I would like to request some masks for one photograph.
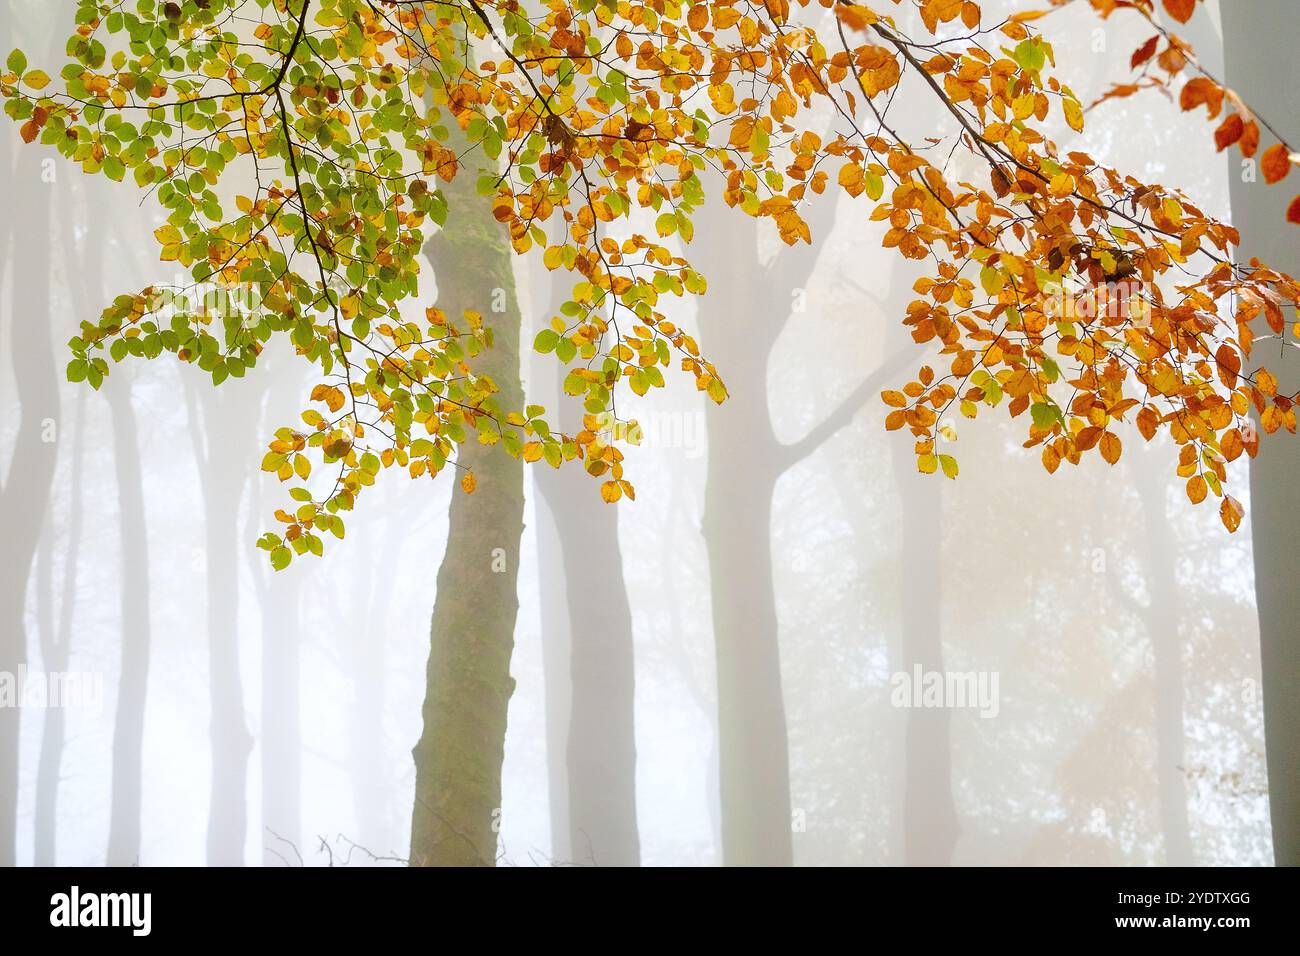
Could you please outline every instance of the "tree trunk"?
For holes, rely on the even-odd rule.
[[[114,456],[119,496],[121,548],[121,637],[120,670],[112,750],[110,827],[106,862],[110,866],[132,866],[140,863],[144,727],[151,643],[148,539],[136,419],[126,369],[119,369],[105,384],[112,415],[114,434]]]
[[[537,470],[535,482],[553,519],[563,573],[569,678],[566,758],[567,854],[562,861],[601,866],[637,866],[641,862],[636,810],[635,671],[632,616],[625,583],[619,539],[618,509],[601,502],[592,478],[578,469],[544,467]],[[558,427],[574,435],[581,427],[581,415],[573,409],[574,401],[557,388],[554,414]],[[555,272],[545,308],[556,308],[567,297],[569,273]],[[550,356],[557,384],[564,376],[563,367]]]
[[[1274,856],[1277,865],[1300,866],[1300,693],[1300,641],[1296,638],[1300,615],[1300,548],[1300,509],[1297,505],[1296,477],[1300,472],[1300,441],[1283,433],[1263,438],[1259,455],[1250,463],[1250,508],[1256,596],[1260,629],[1264,719]],[[1294,54],[1294,37],[1300,26],[1300,8],[1291,0],[1256,0],[1222,4],[1227,80],[1261,116],[1269,120],[1290,143],[1300,142],[1300,62]],[[1237,259],[1243,264],[1255,257],[1292,274],[1300,273],[1300,250],[1295,227],[1284,222],[1284,209],[1296,190],[1289,182],[1268,186],[1258,173],[1254,182],[1243,181],[1240,159],[1233,158],[1229,179],[1234,225],[1240,229],[1244,240]],[[1294,394],[1300,387],[1300,363],[1274,336],[1256,343],[1254,358],[1276,374],[1281,394]],[[1289,327],[1282,334],[1296,345]],[[1268,327],[1260,327],[1256,334],[1269,335]]]
[[[788,746],[771,556],[771,501],[780,467],[774,464],[775,442],[767,400],[767,358],[788,306],[774,303],[782,314],[776,319],[773,301],[757,275],[757,226],[748,220],[729,225],[733,239],[700,251],[700,266],[710,283],[710,293],[702,305],[701,338],[705,353],[716,363],[733,398],[721,407],[710,404],[705,415],[708,429],[707,478],[702,523],[710,573],[717,676],[720,792],[724,864],[744,866],[790,866],[793,861]]]
[[[265,866],[284,863],[285,842],[295,848],[301,847],[300,610],[303,567],[295,564],[281,572],[270,572],[259,558],[254,573],[266,575],[261,592],[262,613],[261,746],[262,861]],[[303,379],[290,355],[284,367],[271,363],[265,372],[273,379],[266,406],[271,416],[289,408],[299,395]],[[266,421],[263,434],[272,434],[278,422]]]
[[[1148,583],[1151,603],[1143,615],[1154,658],[1157,760],[1156,771],[1166,866],[1194,866],[1195,860],[1188,819],[1184,753],[1184,685],[1181,643],[1179,637],[1179,600],[1175,575],[1177,548],[1166,513],[1165,483],[1151,473],[1147,462],[1135,461],[1133,465],[1144,510],[1147,550]]]
[[[724,864],[731,866],[790,866],[793,861],[787,732],[782,690],[775,598],[772,588],[770,524],[772,486],[764,481],[761,462],[745,461],[752,452],[745,446],[739,401],[730,420],[710,428],[709,465],[703,523],[711,578],[718,696],[719,772]],[[750,469],[744,480],[737,473]]]
[[[901,434],[891,447],[900,501],[900,629],[903,669],[909,675],[918,664],[923,674],[943,672],[941,569],[934,564],[941,540],[941,476],[918,474],[911,446]],[[952,794],[950,711],[945,707],[910,707],[906,715],[903,809],[904,864],[910,866],[949,866],[960,829]]]
[[[564,592],[566,586],[560,524],[549,508],[543,482],[546,477],[543,469],[534,469],[533,474],[539,493],[536,506],[540,526],[538,536],[538,564],[542,637],[542,663],[545,700],[548,794],[552,860],[558,863],[573,862],[575,855],[569,824],[568,773],[566,755],[571,706],[569,618]],[[544,356],[540,358],[556,361],[553,357]]]
[[[301,582],[295,572],[302,569],[291,567],[274,575],[265,592],[263,611],[261,707],[262,844],[264,865],[280,864],[284,841],[301,848],[301,721],[300,717],[299,624]]]
[[[11,299],[10,352],[20,411],[19,427],[0,498],[0,530],[4,543],[5,570],[0,576],[0,671],[15,676],[27,661],[25,617],[26,594],[50,494],[57,454],[57,442],[50,439],[50,429],[60,427],[58,379],[51,339],[49,235],[52,185],[41,183],[40,152],[32,148],[22,152],[14,182],[18,185],[11,211],[17,234],[26,239],[14,243],[12,265],[15,282]],[[16,864],[16,831],[21,707],[0,707],[0,867]]]
[[[238,646],[239,548],[238,512],[245,479],[243,469],[251,454],[247,422],[255,420],[256,396],[251,382],[234,380],[224,383],[219,392],[204,381],[197,382],[205,427],[207,453],[202,460],[206,549],[206,610],[210,696],[210,737],[212,768],[206,849],[208,865],[243,866],[247,827],[247,772],[252,743],[245,716]]]
[[[500,813],[502,768],[509,699],[515,684],[509,672],[518,603],[516,587],[523,525],[523,465],[499,448],[480,445],[471,434],[459,451],[459,464],[474,471],[478,488],[472,495],[453,490],[447,546],[438,575],[427,672],[422,735],[413,750],[416,773],[410,856],[411,865],[495,865]],[[483,310],[497,288],[504,291],[505,313],[484,315],[494,332],[494,345],[475,358],[475,371],[493,378],[502,410],[523,409],[519,356],[521,318],[512,270],[512,254],[503,231],[492,217],[489,201],[475,193],[473,170],[466,169],[444,188],[449,210],[446,226],[430,241],[425,251],[437,277],[439,306],[457,323],[465,310]]]

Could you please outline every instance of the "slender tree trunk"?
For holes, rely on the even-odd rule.
[[[37,866],[54,866],[59,775],[64,738],[64,723],[62,707],[47,707],[43,714],[38,759],[34,821],[33,863]],[[52,530],[47,524],[39,546],[36,564],[35,582],[38,640],[41,652],[41,664],[46,674],[65,670],[67,661],[60,653],[54,610],[52,556]],[[74,455],[81,453],[79,445]]]
[[[538,469],[537,486],[554,521],[562,567],[568,640],[569,696],[566,754],[566,773],[568,854],[564,861],[603,866],[637,866],[641,862],[636,807],[635,677],[632,615],[623,574],[617,508],[601,503],[593,481],[577,468]],[[557,426],[573,435],[581,428],[581,415],[573,410],[573,400],[557,389]],[[554,308],[567,297],[570,274],[556,271],[545,308]],[[556,383],[563,379],[563,368],[551,357]]]
[[[539,492],[536,509],[540,526],[538,535],[539,583],[542,627],[542,662],[545,693],[545,729],[547,752],[548,797],[552,860],[558,863],[573,862],[576,858],[569,826],[569,785],[566,755],[571,708],[571,693],[569,620],[564,591],[566,586],[561,531],[558,520],[550,509],[543,483],[546,476],[541,468],[532,471]]]
[[[724,865],[792,865],[793,852],[788,740],[782,684],[778,623],[772,570],[771,525],[773,496],[779,476],[842,426],[852,401],[818,425],[806,439],[788,447],[775,439],[768,402],[767,375],[771,351],[812,274],[824,239],[833,226],[835,203],[828,200],[813,207],[811,229],[815,244],[783,248],[767,266],[758,259],[758,224],[716,207],[702,225],[728,241],[709,243],[692,252],[711,290],[701,306],[701,338],[706,353],[716,363],[734,399],[720,407],[707,403],[708,470],[702,526],[710,571],[717,674],[719,777]]]
[[[301,583],[291,567],[277,575],[268,585],[263,610],[262,678],[261,689],[262,745],[261,749],[262,813],[263,833],[263,864],[270,865],[281,861],[274,851],[283,840],[301,847],[301,726],[300,711],[299,628]]]
[[[771,557],[771,501],[779,471],[772,454],[778,449],[767,403],[767,356],[789,304],[776,304],[783,315],[775,322],[770,290],[764,289],[757,272],[757,226],[749,221],[729,225],[732,239],[701,251],[702,267],[711,285],[702,309],[702,342],[706,353],[718,366],[734,399],[720,407],[710,406],[706,413],[709,440],[703,530],[710,572],[717,676],[720,777],[724,864],[786,866],[793,863],[788,747]]]
[[[1300,617],[1300,548],[1300,514],[1296,478],[1300,471],[1300,442],[1284,433],[1262,439],[1260,454],[1250,463],[1251,529],[1255,566],[1255,587],[1260,629],[1265,734],[1274,855],[1277,865],[1300,866],[1300,693],[1300,640],[1296,631]],[[1293,145],[1300,140],[1300,62],[1295,55],[1294,39],[1300,26],[1300,8],[1291,0],[1256,0],[1222,4],[1227,81]],[[1253,256],[1292,274],[1300,273],[1300,250],[1295,227],[1284,222],[1284,209],[1295,191],[1289,182],[1268,186],[1256,170],[1256,181],[1245,181],[1239,158],[1230,165],[1230,189],[1234,224],[1244,236],[1237,260],[1245,265]],[[1300,361],[1274,337],[1256,343],[1254,357],[1278,376],[1280,393],[1293,394],[1300,389]],[[1292,346],[1296,343],[1290,327],[1282,333]],[[1266,326],[1259,327],[1258,336],[1272,335]]]
[[[1148,577],[1151,604],[1143,614],[1154,657],[1157,760],[1156,771],[1166,866],[1194,866],[1195,860],[1188,819],[1184,753],[1184,686],[1181,643],[1179,637],[1179,600],[1175,574],[1177,548],[1166,513],[1165,484],[1150,472],[1145,462],[1135,461],[1132,468],[1139,472],[1137,481],[1145,517]]]
[[[261,753],[262,857],[264,866],[281,863],[285,840],[294,847],[301,847],[300,612],[303,568],[297,564],[281,572],[268,572],[261,560],[255,572],[265,574],[267,579],[262,591]],[[288,369],[273,365],[266,372],[275,378],[266,407],[274,413],[285,408],[297,397],[301,380],[294,363]],[[272,434],[277,423],[267,422],[263,433]]]
[[[247,772],[252,743],[245,716],[238,644],[239,548],[238,512],[245,479],[243,468],[249,456],[242,451],[249,446],[248,422],[255,419],[256,396],[251,382],[233,380],[223,384],[219,392],[205,382],[198,382],[207,450],[200,463],[203,475],[206,551],[205,582],[210,704],[210,739],[212,766],[206,852],[209,865],[228,866],[243,865],[247,832]]]
[[[10,352],[21,417],[0,500],[0,538],[3,542],[5,568],[0,577],[0,672],[15,675],[27,662],[25,612],[27,588],[40,538],[57,457],[57,442],[48,439],[61,420],[58,381],[51,339],[49,236],[53,187],[41,182],[39,150],[23,151],[15,178],[16,196],[10,208],[17,234],[27,239],[14,243],[12,261],[14,288],[11,298]],[[21,707],[0,707],[0,866],[13,866],[16,861],[16,828]]]
[[[413,750],[416,773],[410,856],[411,865],[495,865],[501,797],[501,778],[509,700],[515,683],[509,672],[518,603],[516,587],[523,525],[523,465],[500,449],[482,446],[471,436],[459,451],[459,464],[473,470],[478,488],[472,495],[453,490],[446,550],[438,573],[421,736]],[[450,209],[445,227],[429,242],[426,252],[437,279],[439,307],[459,321],[465,310],[483,310],[497,288],[504,291],[505,313],[487,313],[495,343],[475,359],[475,371],[493,378],[503,410],[523,408],[519,358],[521,318],[512,270],[512,254],[503,231],[493,218],[488,200],[476,194],[473,170],[465,170],[443,189]]]
[[[393,589],[393,574],[374,574],[371,562],[366,562],[359,576],[356,592],[357,618],[349,635],[350,674],[352,686],[352,718],[349,722],[349,753],[358,844],[376,853],[387,849],[390,833],[388,826],[389,768],[384,730],[385,671],[384,667],[389,611]],[[356,543],[367,553],[376,553],[388,542],[396,542],[410,518],[396,514],[377,540],[374,529],[364,530],[365,540]]]
[[[40,591],[42,603],[40,612],[42,664],[47,674],[66,670],[70,654],[72,628],[75,612],[83,523],[84,418],[87,391],[82,390],[77,399],[73,436],[72,463],[69,481],[71,496],[57,627],[53,622],[52,553],[52,530],[48,526],[43,534],[40,559],[43,569]],[[65,740],[65,713],[63,708],[52,707],[45,710],[40,747],[36,791],[34,861],[35,866],[54,866],[56,861],[57,813],[58,797]]]
[[[787,732],[783,702],[775,598],[772,588],[770,523],[772,486],[744,443],[745,426],[735,418],[710,429],[709,464],[703,525],[712,585],[718,704],[720,796],[724,863],[734,866],[787,866],[793,864]],[[737,472],[750,469],[743,481]]]
[[[107,861],[109,866],[126,866],[139,864],[141,839],[144,726],[151,647],[150,594],[148,539],[136,417],[132,402],[130,381],[123,368],[106,383],[114,430],[114,456],[119,496],[122,567],[120,671],[113,740],[110,821]]]
[[[900,435],[892,450],[900,501],[901,546],[898,564],[901,573],[900,604],[901,647],[904,670],[909,674],[919,664],[923,673],[943,673],[941,569],[934,562],[941,538],[941,476],[921,476],[917,471],[911,447]],[[950,732],[951,714],[947,708],[912,707],[906,714],[904,788],[903,800],[904,864],[911,866],[949,866],[960,829],[953,799]]]

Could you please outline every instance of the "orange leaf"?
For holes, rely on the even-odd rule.
[[[1236,531],[1239,526],[1244,515],[1243,505],[1231,496],[1226,496],[1220,508],[1220,516],[1223,523],[1230,533]]]
[[[1249,158],[1254,156],[1258,148],[1260,140],[1260,134],[1259,125],[1253,120],[1247,121],[1238,144],[1243,156]]]
[[[1100,443],[1100,451],[1102,456],[1109,464],[1113,465],[1119,460],[1122,450],[1122,443],[1118,436],[1111,432],[1107,432],[1102,435]]]
[[[1244,131],[1244,124],[1240,114],[1234,112],[1228,116],[1216,130],[1214,136],[1217,150],[1222,151],[1242,138]]]
[[[1198,504],[1205,500],[1208,490],[1207,482],[1199,473],[1187,481],[1186,492],[1190,500],[1194,504]]]
[[[1281,180],[1288,175],[1291,164],[1287,148],[1279,143],[1271,146],[1265,151],[1261,159],[1261,170],[1267,183],[1272,184]]]
[[[1233,347],[1225,343],[1219,347],[1215,354],[1216,363],[1218,367],[1219,375],[1224,384],[1229,388],[1234,388],[1241,368],[1241,358]]]
[[[1180,94],[1180,106],[1182,110],[1189,111],[1204,103],[1207,107],[1210,118],[1216,117],[1221,110],[1224,93],[1223,88],[1216,83],[1204,77],[1195,77],[1185,84]]]
[[[1136,423],[1139,430],[1143,437],[1148,441],[1152,440],[1156,432],[1158,426],[1159,418],[1156,412],[1150,407],[1144,407],[1139,412],[1136,418]]]
[[[469,471],[463,476],[460,483],[463,490],[466,494],[473,494],[476,488],[476,478],[473,472]]]
[[[1233,428],[1224,433],[1220,441],[1220,450],[1227,461],[1235,461],[1242,453],[1244,448],[1239,429]]]
[[[1300,195],[1297,195],[1292,201],[1288,209],[1286,218],[1288,222],[1295,224],[1300,225]]]
[[[1163,0],[1164,7],[1171,17],[1181,23],[1186,23],[1193,15],[1195,8],[1195,0]]]

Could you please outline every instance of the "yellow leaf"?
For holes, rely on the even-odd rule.
[[[610,480],[601,484],[601,496],[604,501],[608,503],[613,503],[619,500],[623,496],[623,491],[618,481]]]
[[[1064,111],[1067,122],[1071,129],[1077,132],[1081,132],[1084,127],[1084,119],[1082,107],[1077,100],[1066,98],[1063,103]]]
[[[463,490],[467,494],[473,494],[476,488],[476,478],[473,472],[469,470],[462,478],[460,484]]]

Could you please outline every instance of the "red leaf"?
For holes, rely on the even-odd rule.
[[[1154,54],[1158,44],[1159,36],[1157,35],[1152,37],[1133,53],[1131,59],[1131,68],[1135,68],[1150,59]]]
[[[1287,212],[1287,221],[1293,224],[1300,225],[1300,195],[1297,195],[1292,201]]]

